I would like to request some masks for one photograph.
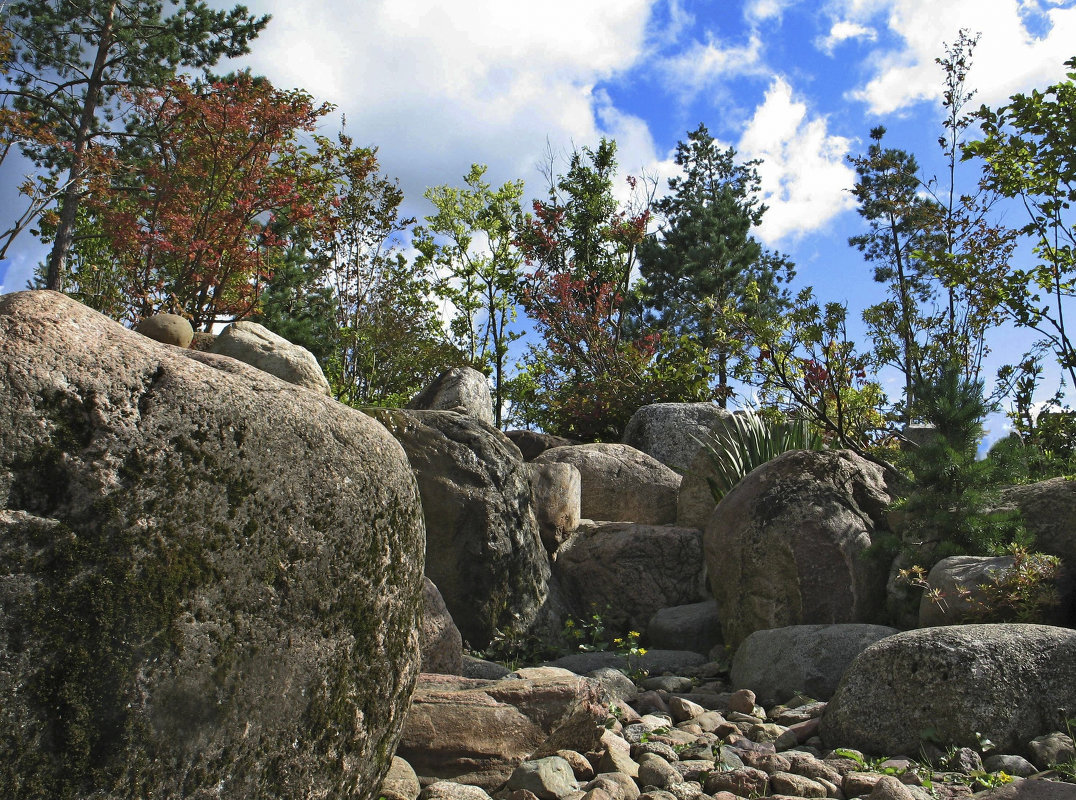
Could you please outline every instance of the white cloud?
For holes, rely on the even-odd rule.
[[[756,23],[773,19],[780,19],[785,9],[795,4],[796,0],[749,0],[745,6],[744,15],[747,20]]]
[[[832,56],[836,47],[844,42],[855,39],[862,39],[874,42],[877,38],[877,32],[871,27],[856,22],[841,20],[833,24],[828,35],[820,38],[815,41],[816,46],[828,55]]]
[[[727,46],[711,36],[705,44],[697,40],[689,47],[676,56],[666,59],[661,63],[660,68],[671,91],[679,95],[681,102],[690,102],[702,92],[718,83],[737,76],[761,74],[763,70],[762,57],[762,42],[759,34],[753,33],[746,44],[741,46]]]
[[[594,90],[596,84],[631,68],[642,56],[654,0],[549,0],[542,4],[507,3],[502,0],[470,0],[466,3],[445,3],[434,0],[294,0],[256,0],[248,3],[253,13],[270,12],[274,18],[244,61],[282,87],[299,86],[339,106],[357,143],[378,145],[381,164],[388,174],[399,177],[409,202],[420,202],[425,187],[459,180],[474,160],[490,164],[489,178],[493,183],[524,176],[531,184],[548,140],[555,149],[594,143],[605,130],[599,114],[603,101]],[[527,185],[530,193],[542,187]]]
[[[839,0],[833,10],[849,21],[865,25],[880,16],[890,31],[901,41],[899,47],[876,52],[867,64],[873,76],[851,96],[865,103],[872,114],[882,115],[899,112],[919,101],[938,98],[941,91],[941,71],[933,60],[943,54],[943,43],[955,41],[961,27],[983,34],[974,54],[974,65],[969,81],[978,90],[977,101],[992,104],[1004,102],[1011,94],[1055,81],[1063,76],[1063,62],[1072,55],[1072,43],[1076,38],[1076,7],[1059,8],[1046,0],[860,0]]]
[[[817,116],[809,117],[806,103],[793,98],[792,86],[780,77],[774,79],[762,103],[740,139],[737,149],[742,157],[763,159],[759,171],[764,199],[769,208],[759,231],[760,238],[769,245],[822,228],[839,213],[855,206],[849,191],[854,182],[854,171],[844,162],[851,145],[849,139],[829,134],[826,118]]]

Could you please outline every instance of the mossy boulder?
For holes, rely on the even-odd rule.
[[[59,294],[39,290],[0,297],[0,704],[0,797],[43,798],[198,797],[286,798],[337,797],[374,798],[395,748],[418,668],[418,624],[424,538],[417,487],[399,444],[365,415],[228,358],[167,347],[134,333]]]
[[[724,641],[734,648],[756,630],[806,624],[877,623],[884,621],[887,563],[867,552],[878,535],[889,530],[885,510],[894,497],[881,467],[849,451],[788,451],[757,468],[725,495],[710,517],[704,533],[704,550],[709,580],[720,611]]]

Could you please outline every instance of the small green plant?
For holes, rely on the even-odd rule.
[[[603,617],[596,607],[592,606],[590,614],[582,620],[577,620],[572,617],[568,617],[563,624],[562,635],[569,650],[583,652],[606,652],[609,648],[610,642]]]
[[[1065,782],[1076,783],[1076,757],[1067,761],[1050,765]],[[1065,724],[1069,738],[1076,743],[1076,718],[1069,718],[1065,720]]]
[[[947,597],[939,588],[928,585],[926,569],[919,565],[899,571],[900,580],[923,589],[927,598],[944,612],[948,612],[951,600],[962,610],[960,621],[966,623],[1010,622],[1041,622],[1048,610],[1060,603],[1055,581],[1062,562],[1055,556],[1031,552],[1020,544],[1011,544],[1005,552],[1014,560],[1011,566],[993,573],[990,581],[980,583],[975,589],[958,584],[955,597]]]
[[[613,639],[614,651],[626,657],[628,670],[627,674],[633,681],[638,682],[649,675],[648,671],[640,667],[638,659],[647,653],[646,648],[640,647],[639,642],[641,635],[638,631],[629,631],[625,637],[617,637]]]
[[[781,454],[793,450],[820,450],[823,446],[823,439],[820,433],[805,420],[779,421],[770,420],[755,408],[747,407],[731,416],[726,422],[724,429],[717,433],[711,433],[701,439],[696,438],[708,460],[711,474],[705,477],[715,501],[719,501],[744,477],[754,469]]]

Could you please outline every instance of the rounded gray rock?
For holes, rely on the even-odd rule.
[[[871,754],[917,753],[926,731],[948,746],[977,747],[977,731],[1005,752],[1025,754],[1031,738],[1059,729],[1059,709],[1076,709],[1076,631],[1040,625],[998,624],[939,627],[904,632],[881,640],[864,650],[852,663],[822,716],[821,735],[828,747],[852,747]]]
[[[731,680],[733,689],[749,688],[755,692],[759,703],[767,707],[784,702],[801,692],[817,700],[827,700],[833,695],[844,672],[858,654],[880,639],[898,633],[897,629],[884,626],[863,624],[803,625],[757,631],[748,636],[736,651],[731,670]]]
[[[230,323],[213,341],[209,352],[236,359],[288,382],[325,395],[331,395],[330,386],[317,360],[308,350],[285,339],[257,323],[245,321]]]
[[[486,375],[470,367],[458,367],[446,370],[409,402],[405,408],[416,410],[430,410],[453,411],[464,414],[492,426],[494,422],[493,404]]]

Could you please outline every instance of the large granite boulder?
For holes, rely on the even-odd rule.
[[[306,349],[290,342],[257,323],[246,321],[230,323],[213,341],[208,352],[230,357],[243,362],[286,381],[325,395],[331,395],[330,386],[316,358]]]
[[[443,778],[492,790],[504,783],[520,763],[531,757],[550,756],[563,749],[584,753],[598,748],[607,714],[598,681],[576,676],[561,676],[527,679],[484,680],[423,674],[420,678],[407,719],[398,752],[422,778]]]
[[[512,628],[517,634],[551,622],[543,612],[549,610],[550,560],[541,542],[534,512],[529,474],[517,448],[498,430],[469,416],[449,411],[427,411],[371,409],[367,411],[384,425],[403,445],[418,482],[426,523],[426,574],[436,585],[463,638],[475,649],[487,646],[498,629]]]
[[[861,624],[803,625],[756,631],[743,640],[734,657],[731,672],[732,688],[754,690],[758,702],[766,707],[785,702],[797,694],[803,693],[817,700],[829,700],[835,691],[844,672],[858,654],[880,639],[898,633],[897,629],[884,626]]]
[[[644,452],[680,473],[686,472],[690,467],[700,447],[699,441],[704,439],[714,427],[730,417],[732,413],[712,403],[660,403],[641,407],[633,415],[626,426],[622,442]]]
[[[581,515],[585,519],[607,521],[626,521],[652,525],[672,524],[676,514],[676,493],[681,477],[671,469],[650,456],[628,445],[599,443],[549,449],[535,459],[535,463],[563,463],[575,466],[581,474]]]
[[[494,423],[493,403],[486,375],[470,367],[458,367],[446,370],[407,404],[407,409],[454,411],[461,413],[490,425]]]
[[[660,609],[707,600],[701,538],[699,530],[665,526],[587,522],[555,553],[554,573],[576,615],[582,617],[597,611],[612,631],[632,629],[642,633],[650,620]]]
[[[757,468],[727,494],[715,510],[705,530],[704,545],[711,586],[720,609],[725,643],[734,647],[755,630],[793,625],[883,621],[887,564],[866,554],[876,531],[885,526],[885,510],[891,499],[882,468],[848,451],[790,451]]]
[[[716,475],[706,448],[698,447],[684,472],[678,491],[676,524],[687,527],[705,528],[717,504],[710,489],[708,481]],[[705,442],[713,443],[714,438],[723,433],[736,412],[724,412],[721,416],[717,417],[711,427],[700,439]]]
[[[374,798],[398,739],[417,671],[423,532],[418,492],[403,450],[382,428],[363,414],[227,358],[171,348],[132,332],[58,293],[36,291],[0,297],[0,702],[0,797],[103,797]]]
[[[872,754],[918,753],[925,731],[946,745],[976,747],[978,734],[992,740],[1000,752],[1027,755],[1027,745],[1034,737],[1063,728],[1065,714],[1076,707],[1076,631],[1048,626],[1016,624],[935,627],[905,632],[882,639],[864,650],[850,665],[824,714],[820,733],[828,746],[850,747]]]

